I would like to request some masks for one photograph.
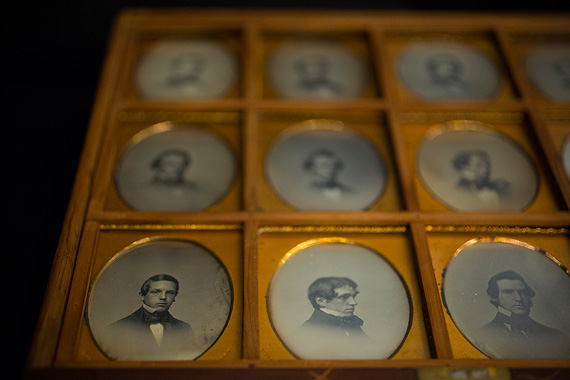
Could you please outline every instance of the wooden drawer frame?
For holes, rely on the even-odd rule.
[[[510,368],[512,374],[541,370],[545,373],[569,374],[570,361],[562,359],[543,359],[539,360],[454,358],[430,256],[427,236],[432,230],[473,231],[474,235],[512,234],[536,236],[558,234],[567,238],[570,225],[570,183],[560,159],[560,135],[570,134],[570,104],[550,101],[539,96],[526,79],[516,58],[522,43],[546,35],[570,36],[570,15],[487,14],[483,13],[342,13],[241,11],[217,10],[202,11],[129,9],[122,12],[117,18],[110,42],[80,164],[29,359],[29,374],[43,376],[71,371],[101,371],[111,376],[121,376],[112,369],[128,369],[127,374],[135,376],[143,371],[177,370],[177,374],[200,374],[206,377],[246,373],[261,377],[278,375],[307,377],[321,375],[357,377],[381,370],[387,375],[413,379],[422,374],[419,368]],[[55,359],[60,345],[73,344],[60,336],[65,319],[72,317],[72,306],[85,300],[69,298],[72,281],[76,272],[79,247],[96,246],[98,233],[107,226],[156,231],[162,228],[183,231],[197,225],[236,225],[243,237],[243,330],[240,360],[227,361],[157,362],[79,362]],[[431,358],[404,360],[350,361],[262,360],[260,354],[257,244],[262,231],[274,229],[285,231],[299,229],[344,232],[348,230],[397,226],[404,228],[414,249],[428,325],[426,332],[431,348]],[[371,112],[382,116],[394,157],[395,178],[402,202],[401,210],[353,212],[301,212],[260,210],[258,199],[260,136],[263,132],[261,116],[266,113],[286,113],[293,110],[326,115],[333,109],[342,112]],[[119,125],[136,122],[151,125],[157,121],[191,121],[196,114],[214,118],[228,116],[238,124],[241,132],[242,168],[240,186],[241,208],[208,212],[141,212],[107,209],[104,204],[109,188],[101,185],[108,173],[100,167],[109,164],[102,153]],[[436,125],[439,119],[474,116],[483,119],[519,118],[535,148],[550,194],[551,205],[535,211],[489,213],[422,210],[403,131],[406,124],[419,121]],[[292,31],[308,32],[336,31],[364,36],[370,48],[370,59],[376,73],[379,96],[348,101],[296,101],[262,97],[260,68],[265,34]],[[188,102],[149,101],[138,99],[126,90],[135,41],[140,35],[171,34],[204,30],[229,31],[241,47],[242,80],[239,92],[225,99]],[[400,95],[392,70],[388,47],[393,36],[443,31],[487,36],[504,63],[511,93],[494,101],[474,102],[422,102]]]

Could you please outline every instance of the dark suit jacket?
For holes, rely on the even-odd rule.
[[[117,354],[117,359],[134,360],[154,360],[175,359],[181,352],[190,350],[196,347],[193,331],[189,324],[175,318],[167,311],[164,320],[162,324],[164,328],[162,340],[160,346],[157,342],[150,328],[150,313],[141,307],[130,315],[111,324],[108,330],[109,334],[107,340],[114,343],[109,345],[109,351]]]
[[[302,324],[295,332],[293,337],[293,341],[299,355],[303,358],[336,359],[357,359],[366,358],[365,355],[370,355],[370,349],[367,348],[371,341],[362,330],[363,320],[356,316],[344,318],[339,317],[328,314],[319,310],[315,310],[309,319]]]
[[[362,319],[354,315],[347,317],[340,317],[329,314],[317,309],[316,309],[308,320],[303,323],[299,328],[299,331],[310,334],[317,332],[335,336],[340,339],[353,338],[361,337],[365,335],[361,327],[363,323]]]
[[[492,353],[494,357],[503,358],[565,358],[570,357],[570,342],[566,336],[559,330],[545,326],[535,321],[531,318],[527,316],[520,318],[512,319],[502,313],[498,312],[494,319],[479,329],[478,334],[474,339],[487,350],[482,350],[486,353]],[[508,324],[511,328],[507,327]]]

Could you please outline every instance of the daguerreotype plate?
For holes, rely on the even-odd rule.
[[[502,79],[495,62],[488,56],[474,47],[457,43],[435,41],[431,42],[418,42],[406,47],[396,60],[396,71],[403,84],[417,96],[425,100],[490,100],[496,96],[501,85]]]
[[[546,96],[553,100],[560,101],[570,101],[570,44],[553,44],[536,47],[530,50],[524,59],[524,63],[528,77],[533,84]]]
[[[344,45],[325,41],[298,41],[281,44],[269,56],[266,63],[266,72],[269,82],[276,93],[283,98],[330,99],[357,98],[361,96],[370,78],[369,68],[363,58]]]
[[[157,237],[145,239],[135,242],[115,255],[99,273],[90,291],[87,311],[88,325],[97,347],[110,359],[134,361],[163,360],[192,360],[202,355],[215,343],[227,325],[233,304],[233,292],[230,277],[222,262],[211,252],[200,244],[187,240]]]
[[[135,74],[135,85],[142,97],[150,99],[167,99],[175,100],[209,98],[221,98],[237,84],[239,68],[237,57],[225,46],[213,40],[166,40],[159,42],[144,55],[138,64]]]
[[[570,358],[570,277],[568,270],[547,253],[540,249],[523,242],[506,238],[495,237],[470,240],[460,247],[448,263],[444,273],[442,294],[444,298],[444,303],[454,323],[465,337],[478,349],[491,358]]]
[[[234,153],[226,141],[220,136],[201,127],[164,122],[154,125],[134,136],[125,148],[116,162],[114,175],[116,188],[124,202],[132,208],[141,211],[199,211],[207,209],[221,200],[232,186],[236,173],[236,165]]]
[[[470,120],[459,120],[445,123],[430,130],[419,146],[416,157],[417,174],[434,197],[452,209],[466,211],[522,211],[532,204],[538,192],[539,180],[536,167],[521,146],[507,136],[494,130],[482,123]]]
[[[284,201],[295,209],[304,210],[338,211],[343,210],[364,210],[371,206],[382,194],[386,186],[386,167],[378,151],[368,139],[355,131],[345,127],[342,122],[329,120],[307,120],[281,133],[272,144],[265,159],[265,170],[268,181],[274,190]]]
[[[570,177],[570,136],[565,138],[562,148],[561,156],[563,165],[568,176],[569,179]]]
[[[412,309],[408,289],[396,269],[380,254],[366,247],[341,238],[327,238],[304,242],[288,252],[273,275],[267,294],[267,307],[272,326],[283,344],[296,357],[302,359],[383,359],[392,357],[402,345],[410,328]]]

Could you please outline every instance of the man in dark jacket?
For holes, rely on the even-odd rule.
[[[462,152],[454,158],[452,164],[454,168],[458,173],[460,177],[457,183],[457,188],[462,191],[470,194],[480,201],[483,206],[490,206],[500,204],[504,197],[510,195],[510,185],[508,181],[499,178],[491,179],[491,159],[488,153],[482,150],[475,150]]]
[[[318,279],[311,284],[308,290],[308,298],[315,310],[310,318],[299,327],[296,332],[297,339],[302,340],[303,344],[303,351],[314,357],[333,359],[345,359],[358,358],[362,353],[363,344],[369,340],[362,328],[363,320],[354,314],[357,303],[355,299],[358,292],[356,283],[348,278],[336,277],[324,277]]]
[[[534,290],[527,284],[522,276],[516,272],[509,270],[494,275],[489,281],[487,292],[493,304],[498,310],[494,319],[482,327],[475,338],[478,342],[478,346],[483,348],[483,352],[490,353],[493,357],[502,358],[570,358],[570,342],[562,332],[556,329],[542,325],[534,320],[529,315],[533,304],[532,299],[535,295]]]
[[[113,343],[108,351],[114,359],[127,360],[165,360],[183,358],[188,355],[188,351],[195,347],[193,332],[189,324],[173,317],[169,310],[179,290],[179,283],[177,279],[169,275],[161,274],[150,277],[143,283],[139,295],[143,305],[130,315],[115,322],[109,326],[109,336]]]

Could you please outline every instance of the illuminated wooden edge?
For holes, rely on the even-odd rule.
[[[547,235],[566,234],[570,231],[566,228],[557,228],[549,227],[545,228],[541,227],[533,227],[489,226],[467,226],[445,225],[427,225],[425,228],[426,232],[465,232],[488,233],[498,233],[521,234],[543,234]]]
[[[209,230],[218,231],[241,230],[242,226],[238,224],[225,225],[209,224],[104,224],[99,227],[100,230],[109,231],[147,230],[158,231],[181,230]]]
[[[183,123],[187,122],[191,123],[196,122],[221,123],[237,123],[241,121],[241,117],[240,113],[232,111],[224,112],[214,111],[210,112],[202,111],[152,111],[154,110],[144,111],[139,110],[135,111],[122,111],[118,113],[117,118],[120,122],[131,123],[147,122],[154,123],[168,121]]]
[[[258,229],[258,234],[274,232],[287,233],[304,232],[327,233],[403,233],[407,231],[407,226],[316,226],[307,225],[297,226],[287,226],[263,226]]]

